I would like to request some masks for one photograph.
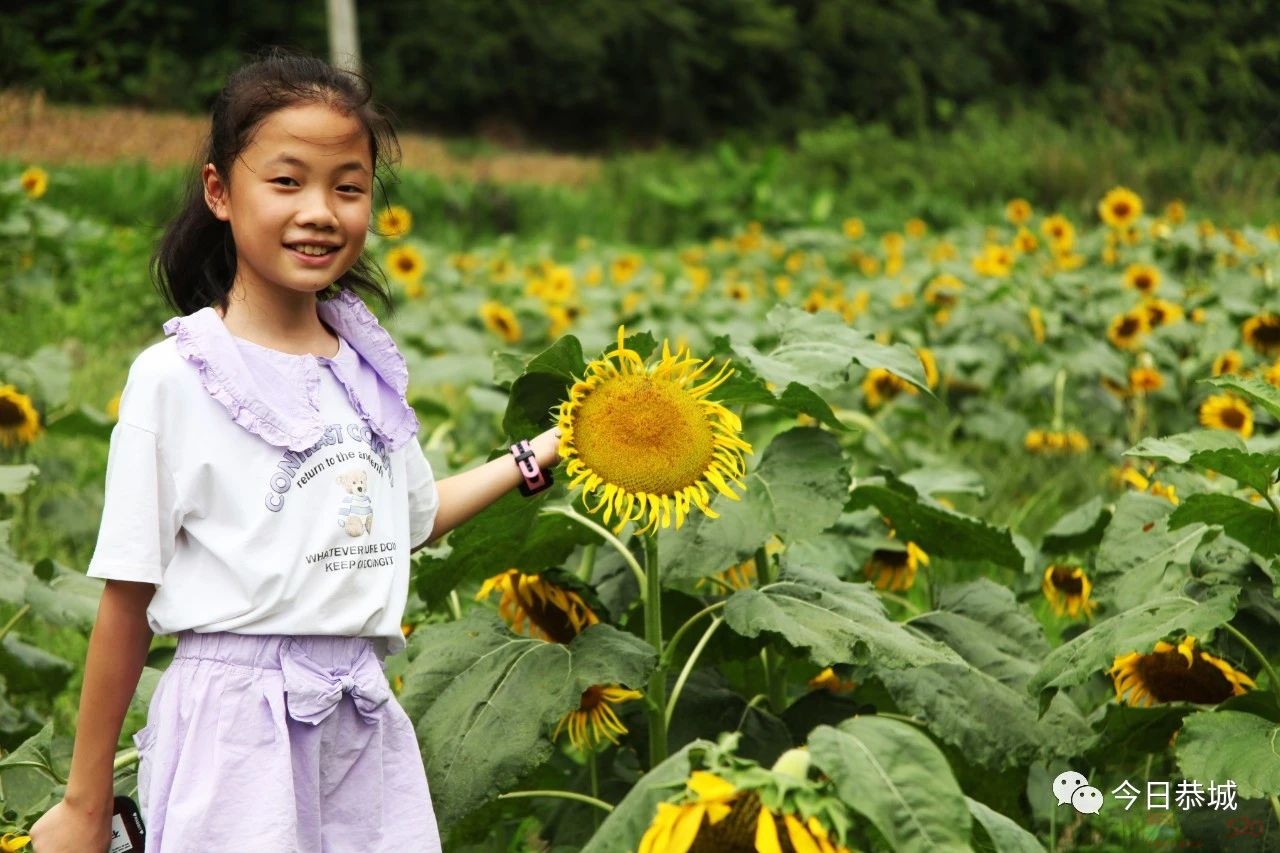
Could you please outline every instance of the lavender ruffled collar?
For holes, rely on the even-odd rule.
[[[175,317],[164,324],[165,335],[176,335],[177,352],[198,371],[205,391],[226,408],[235,423],[273,445],[303,452],[321,439],[325,428],[319,410],[320,365],[327,366],[345,389],[352,404],[366,425],[385,442],[389,450],[396,450],[416,435],[419,426],[415,412],[404,399],[408,383],[408,369],[392,338],[356,294],[345,291],[318,306],[320,318],[339,336],[339,351],[333,358],[288,355],[233,337],[213,308],[207,307],[185,317]]]

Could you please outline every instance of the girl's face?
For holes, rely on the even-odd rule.
[[[351,267],[360,256],[370,224],[373,172],[368,133],[360,122],[323,104],[305,104],[275,111],[260,124],[227,176],[220,175],[211,163],[203,168],[205,198],[213,214],[231,226],[237,257],[236,275],[232,290],[251,290],[263,295],[282,295],[281,290],[310,295],[324,290]]]

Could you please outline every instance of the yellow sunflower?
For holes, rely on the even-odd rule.
[[[1252,435],[1254,425],[1252,409],[1247,402],[1231,394],[1220,394],[1208,397],[1199,407],[1199,422],[1206,428],[1232,431],[1237,433],[1244,439]]]
[[[928,230],[927,224],[923,219],[917,218],[912,218],[907,221],[904,226],[904,230],[907,236],[917,239],[925,236]]]
[[[1069,615],[1073,619],[1081,614],[1091,619],[1095,604],[1090,598],[1092,584],[1081,566],[1062,564],[1052,564],[1045,569],[1042,584],[1042,592],[1057,616]]]
[[[1143,213],[1143,203],[1140,197],[1132,191],[1124,187],[1115,187],[1107,193],[1099,203],[1098,208],[1099,215],[1105,223],[1113,228],[1126,228],[1135,222]]]
[[[550,338],[558,338],[570,329],[581,313],[581,309],[576,306],[550,305],[545,309],[550,322],[548,334]]]
[[[1153,367],[1134,367],[1129,372],[1129,390],[1136,393],[1146,393],[1160,390],[1164,385],[1164,379],[1161,373]]]
[[[31,840],[30,836],[24,833],[5,833],[0,839],[0,853],[15,853],[24,849],[29,845]]]
[[[808,680],[807,685],[812,691],[825,690],[835,695],[839,695],[851,692],[857,687],[856,682],[842,677],[831,667],[827,667],[816,675]]]
[[[1140,308],[1115,316],[1110,323],[1107,333],[1108,338],[1115,347],[1122,349],[1131,349],[1139,342],[1140,338],[1150,330],[1149,322],[1146,311]]]
[[[41,198],[47,191],[49,180],[47,172],[40,167],[32,166],[24,170],[19,179],[21,187],[28,198],[33,200]]]
[[[876,549],[864,565],[864,573],[877,589],[897,592],[909,590],[914,584],[915,576],[920,565],[929,565],[929,556],[912,542],[907,542],[905,550],[883,549]]]
[[[0,444],[7,448],[30,444],[36,440],[42,429],[39,416],[30,397],[20,392],[12,385],[1,385],[0,390]]]
[[[619,530],[627,521],[641,522],[641,533],[675,525],[678,529],[694,505],[712,518],[719,517],[711,508],[712,489],[731,500],[739,500],[732,487],[745,488],[745,455],[752,447],[742,439],[740,418],[707,396],[733,374],[728,363],[710,378],[704,378],[715,360],[698,361],[684,348],[673,354],[667,341],[663,342],[661,359],[651,367],[624,343],[624,329],[619,327],[617,348],[587,365],[584,378],[575,383],[559,409],[560,457],[565,460],[570,489],[581,488],[590,512],[602,512],[606,523],[616,516]]]
[[[486,328],[498,335],[508,343],[517,343],[522,337],[522,330],[518,320],[511,309],[499,302],[490,300],[480,305],[480,315]]]
[[[639,270],[642,264],[641,258],[633,254],[625,254],[616,258],[610,265],[610,275],[614,283],[620,285],[629,282]]]
[[[1142,304],[1147,316],[1148,324],[1152,329],[1164,326],[1171,325],[1181,321],[1185,315],[1181,305],[1162,299],[1148,299]]]
[[[1270,365],[1264,370],[1263,377],[1267,383],[1275,387],[1280,387],[1280,359],[1274,363]]]
[[[868,371],[861,384],[862,390],[868,407],[874,409],[893,399],[903,392],[910,394],[917,393],[915,387],[895,374],[883,368],[873,368]]]
[[[425,270],[425,262],[421,254],[411,246],[397,246],[388,252],[386,258],[386,264],[388,271],[392,278],[404,284],[419,281]]]
[[[1175,199],[1167,204],[1165,210],[1165,217],[1174,225],[1182,224],[1186,218],[1186,207],[1184,202],[1178,199]]]
[[[485,580],[475,599],[484,601],[495,591],[500,592],[499,613],[514,632],[546,641],[564,644],[569,642],[586,628],[599,622],[599,618],[577,592],[549,581],[540,574],[527,574],[513,568]]]
[[[1254,316],[1245,321],[1241,328],[1243,338],[1255,351],[1266,357],[1273,357],[1280,354],[1280,315],[1267,313]]]
[[[1038,307],[1033,306],[1028,309],[1027,316],[1034,340],[1039,344],[1043,344],[1046,339],[1046,330],[1042,312]]]
[[[552,736],[553,741],[558,738],[562,730],[567,731],[571,744],[582,753],[594,751],[605,741],[618,745],[617,737],[628,733],[613,710],[613,705],[642,698],[642,693],[615,685],[609,686],[595,685],[582,692],[578,708],[567,713],[560,720]]]
[[[1041,234],[1047,238],[1056,249],[1071,249],[1074,245],[1076,234],[1075,228],[1071,221],[1059,214],[1055,214],[1044,219],[1041,223],[1040,228]]]
[[[865,226],[863,222],[860,218],[853,217],[845,219],[842,224],[842,233],[849,239],[854,240],[859,239],[865,235]]]
[[[1005,216],[1008,221],[1017,226],[1022,226],[1029,222],[1032,216],[1033,211],[1032,206],[1029,201],[1021,198],[1016,198],[1007,202],[1005,209]]]
[[[1146,295],[1152,294],[1159,286],[1161,282],[1161,271],[1151,264],[1135,263],[1129,265],[1124,271],[1124,285]]]
[[[403,206],[393,205],[379,213],[377,219],[377,230],[379,234],[388,238],[395,239],[401,238],[410,232],[412,225],[412,214]]]
[[[937,387],[939,380],[939,374],[935,355],[930,348],[918,348],[916,352],[924,371],[927,386],[932,389]]]
[[[1187,636],[1176,645],[1164,641],[1157,642],[1152,653],[1134,652],[1116,657],[1110,670],[1118,700],[1134,706],[1150,706],[1154,704],[1180,701],[1215,705],[1233,696],[1237,696],[1256,686],[1251,678],[1228,663],[1197,648],[1195,637]]]

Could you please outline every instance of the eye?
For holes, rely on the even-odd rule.
[[[338,192],[345,194],[352,194],[356,195],[364,193],[364,188],[361,186],[353,184],[344,184],[337,188]]]
[[[285,176],[282,176],[271,179],[270,182],[277,185],[287,187],[299,186],[298,182],[293,178]]]

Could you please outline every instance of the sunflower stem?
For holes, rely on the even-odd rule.
[[[645,571],[627,547],[618,537],[601,525],[577,512],[572,506],[545,506],[541,512],[558,513],[568,517],[598,534],[620,554],[637,579],[642,603],[646,601],[648,589]]]
[[[608,813],[612,812],[614,807],[607,803],[594,797],[574,792],[558,790],[545,789],[539,790],[513,791],[498,795],[497,800],[507,799],[545,797],[560,798],[572,800],[592,805]]]
[[[906,456],[885,430],[871,417],[865,413],[859,411],[847,409],[841,409],[834,412],[838,420],[849,422],[877,438],[893,459],[897,467],[905,467],[908,462]]]
[[[1267,492],[1261,492],[1263,497],[1269,505],[1276,516],[1279,521],[1280,519],[1280,505],[1278,505],[1273,497]]]
[[[125,750],[115,757],[113,764],[113,771],[117,771],[125,767],[138,763],[141,758],[137,749],[132,747]]]
[[[456,589],[450,591],[448,598],[448,607],[452,616],[455,621],[460,621],[462,618],[462,614],[460,598]]]
[[[599,778],[597,758],[597,754],[595,750],[591,750],[588,754],[588,762],[591,797],[599,801]],[[594,829],[599,830],[599,816],[593,812],[593,823]]]
[[[665,724],[669,726],[681,691],[699,657],[715,632],[723,622],[723,618],[715,616],[686,661],[674,685],[668,701],[665,716]]]
[[[20,620],[31,610],[31,604],[24,604],[3,627],[0,627],[0,640],[3,640]]]
[[[657,534],[643,536],[645,555],[644,588],[645,638],[657,653],[659,663],[650,675],[648,695],[649,745],[650,768],[655,767],[667,758],[666,696],[666,668],[662,664],[664,648],[662,629],[661,598],[661,579],[658,560]]]
[[[662,666],[669,666],[671,662],[670,658],[674,655],[676,648],[686,632],[702,617],[724,608],[727,604],[727,599],[712,604],[690,617],[673,635],[664,647]]]
[[[1064,413],[1065,389],[1067,378],[1067,372],[1065,368],[1059,370],[1055,376],[1054,383],[1054,405],[1051,429],[1057,432],[1061,432],[1064,425]]]
[[[1229,623],[1224,623],[1222,627],[1239,642],[1258,660],[1268,677],[1270,690],[1274,697],[1280,697],[1280,680],[1270,662],[1262,652],[1241,632]]]
[[[1280,797],[1273,793],[1268,795],[1271,804],[1278,821],[1280,821]]]
[[[579,579],[585,583],[589,583],[593,573],[595,559],[597,548],[597,544],[593,542],[584,546],[584,550],[577,574]]]

